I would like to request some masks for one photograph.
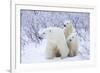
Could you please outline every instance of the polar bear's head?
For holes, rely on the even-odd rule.
[[[45,28],[47,29],[40,30],[39,33],[40,37],[38,38],[47,38],[47,36],[50,36],[52,32],[51,28]]]
[[[71,25],[73,23],[69,20],[66,20],[64,23],[64,27]]]
[[[72,33],[68,36],[67,41],[67,43],[71,43],[75,41],[78,41],[76,40],[77,38],[77,34],[76,33]]]
[[[68,20],[64,22],[64,33],[66,38],[72,33],[75,31],[75,30],[71,21],[69,20]]]
[[[70,20],[66,20],[64,23],[64,28],[72,30],[70,29],[73,29],[73,25],[71,21]]]

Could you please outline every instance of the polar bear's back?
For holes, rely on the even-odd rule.
[[[49,27],[44,30],[51,30],[53,33],[58,32],[63,32],[63,29],[62,29],[58,27]]]
[[[49,32],[47,36],[50,40],[52,39],[53,41],[53,39],[58,40],[63,39],[61,40],[65,39],[63,29],[56,27],[51,27],[47,28],[47,30],[51,30],[50,34]]]

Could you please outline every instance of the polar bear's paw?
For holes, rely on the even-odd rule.
[[[71,51],[68,55],[68,57],[73,57],[77,55],[77,54],[74,50],[72,53]]]

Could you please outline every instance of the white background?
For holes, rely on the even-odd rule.
[[[8,72],[10,68],[10,0],[0,0],[0,73],[8,73]],[[95,42],[96,46],[96,64],[98,64],[94,67],[78,68],[67,69],[65,70],[66,69],[62,70],[55,70],[47,72],[49,71],[47,70],[44,72],[43,73],[52,73],[50,72],[56,73],[54,72],[59,73],[65,73],[65,72],[69,73],[67,72],[72,73],[99,73],[100,71],[99,72],[100,68],[100,44],[99,46],[100,42],[100,2],[99,2],[100,0],[64,0],[66,1],[62,0],[33,0],[36,2],[40,2],[55,3],[61,3],[65,2],[63,3],[76,4],[85,4],[92,5],[96,5],[96,16],[97,14],[96,19],[97,17],[96,21],[97,19],[95,26],[96,24],[96,30],[92,33],[96,33],[96,44]],[[37,72],[41,73],[40,71]]]

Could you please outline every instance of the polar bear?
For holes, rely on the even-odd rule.
[[[71,57],[76,56],[77,55],[78,47],[78,42],[76,33],[72,33],[67,37],[67,41],[66,39],[69,50],[69,52],[68,56]]]
[[[66,40],[69,50],[69,55],[67,56],[71,57],[75,56],[77,53],[78,46],[78,42],[77,38],[78,40],[77,35],[75,31],[75,27],[74,29],[72,22],[69,20],[68,20],[64,22],[64,30],[63,28],[64,32],[64,33]]]
[[[49,27],[45,29],[41,32],[41,36],[46,38],[47,40],[46,51],[45,49],[46,54],[46,58],[51,59],[55,57],[56,57],[56,55],[60,54],[62,59],[63,58],[64,58],[68,56],[69,52],[68,46],[66,45],[66,41],[65,36],[63,30],[63,29],[56,27]]]

